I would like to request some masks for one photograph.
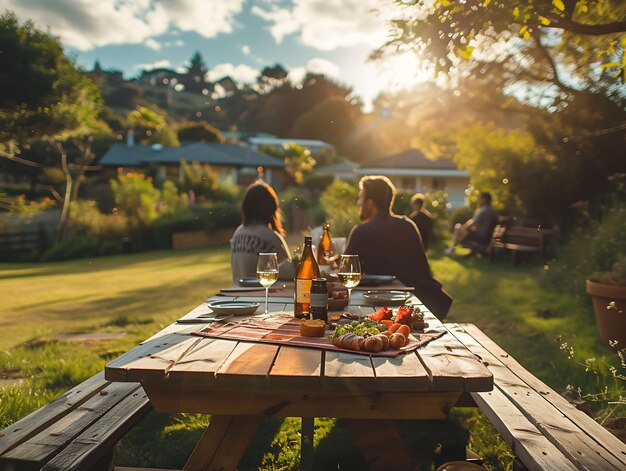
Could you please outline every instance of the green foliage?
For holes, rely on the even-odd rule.
[[[96,237],[80,236],[76,236],[66,238],[49,249],[44,253],[43,260],[47,262],[85,258],[121,254],[123,250],[121,241],[105,240]]]
[[[42,213],[42,212],[55,207],[58,203],[47,196],[39,200],[26,200],[25,195],[19,195],[14,198],[10,198],[0,195],[0,204],[5,208],[12,212],[22,214],[26,216],[31,216]]]
[[[626,285],[626,254],[621,254],[615,262],[613,266],[611,271],[605,272],[597,272],[592,275],[592,279],[603,283],[621,285]]]
[[[316,173],[312,173],[305,176],[301,185],[313,194],[318,195],[324,191],[335,179],[334,175],[324,175]]]
[[[127,218],[128,225],[131,230],[143,229],[147,227],[156,219],[158,215],[156,206],[160,196],[159,190],[154,187],[150,178],[145,178],[144,174],[129,174],[125,175],[121,175],[116,179],[111,181],[111,186],[113,193],[115,202],[118,208]]]
[[[195,142],[217,142],[219,143],[224,142],[224,138],[218,130],[205,121],[198,122],[192,122],[186,123],[180,126],[177,131],[178,135],[178,139],[182,142],[188,141]]]
[[[454,159],[458,166],[471,174],[470,189],[476,189],[470,193],[469,203],[475,204],[479,192],[489,191],[492,195],[494,208],[510,213],[519,213],[524,206],[532,214],[538,209],[528,205],[536,200],[535,195],[542,187],[541,182],[556,177],[551,170],[551,157],[539,151],[533,138],[529,133],[523,131],[501,129],[492,124],[486,125],[478,124],[458,131],[456,136],[457,152]],[[535,204],[543,204],[538,200]],[[536,182],[529,186],[530,181]]]
[[[585,293],[585,279],[598,272],[611,272],[617,263],[618,271],[626,255],[626,209],[626,201],[619,200],[604,209],[603,213],[598,220],[588,220],[587,226],[580,225],[572,234],[567,244],[559,251],[557,259],[547,267],[547,279],[553,288],[574,294],[587,305],[590,301]]]
[[[213,199],[219,187],[219,177],[209,164],[202,164],[196,161],[189,164],[184,159],[179,162],[184,175],[184,179],[180,187],[184,191],[192,190],[198,198]]]
[[[206,229],[205,225],[205,221],[201,220],[198,215],[189,209],[186,209],[163,215],[154,221],[152,229],[153,235],[152,242],[155,248],[162,249],[168,249],[172,247],[172,236],[174,233],[195,231]]]
[[[286,171],[293,179],[298,184],[302,183],[304,177],[312,171],[316,163],[309,150],[294,143],[287,145],[283,145],[283,153]]]
[[[37,140],[54,140],[85,135],[102,126],[97,119],[102,106],[102,101],[96,85],[79,71],[74,64],[64,53],[60,41],[47,32],[37,29],[31,21],[20,24],[13,13],[7,12],[0,16],[0,83],[0,87],[4,92],[0,100],[0,153],[10,157]]]
[[[152,137],[159,134],[163,130],[168,128],[164,112],[155,107],[139,106],[134,110],[129,112],[126,117],[127,124],[132,128],[138,143],[143,144],[149,143]],[[167,141],[168,133],[171,141],[177,137],[171,129],[165,131],[164,140]]]
[[[393,38],[378,53],[411,47],[424,52],[438,71],[449,72],[455,65],[467,63],[482,67],[489,59],[513,64],[513,58],[496,50],[505,41],[513,42],[518,37],[524,39],[513,55],[532,54],[531,48],[535,46],[544,47],[550,41],[554,49],[562,53],[574,54],[573,50],[577,47],[576,55],[585,58],[578,63],[579,68],[575,73],[593,68],[591,61],[604,54],[605,69],[612,71],[614,77],[623,76],[624,55],[623,44],[626,27],[619,23],[623,21],[625,10],[624,3],[618,0],[593,1],[583,0],[564,1],[504,0],[486,1],[480,0],[458,1],[445,0],[432,3],[414,2],[407,8],[405,2],[397,1],[404,8],[398,9],[398,19],[392,20]],[[481,50],[480,59],[473,60],[475,48]],[[535,54],[537,62],[546,60],[545,55]],[[553,29],[560,30],[561,34],[548,37]]]
[[[104,214],[100,212],[95,202],[87,200],[79,200],[74,202],[70,203],[70,212],[72,216],[68,229],[68,236],[84,236],[92,238],[115,241],[120,240],[128,234],[127,217],[118,213]]]
[[[180,147],[180,142],[176,132],[171,126],[165,125],[151,135],[147,140],[147,144],[160,144],[164,146],[171,147]]]
[[[360,222],[359,215],[359,211],[357,205],[358,193],[358,189],[355,185],[339,180],[335,180],[322,194],[320,199],[323,207],[326,213],[334,235],[337,236],[348,236],[351,229]]]
[[[407,215],[411,213],[413,209],[410,202],[413,195],[412,192],[405,191],[399,190],[401,191],[397,191],[392,208],[393,212],[400,215]]]

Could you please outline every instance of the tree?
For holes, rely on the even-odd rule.
[[[284,67],[278,63],[273,66],[267,66],[262,69],[260,74],[257,79],[257,83],[261,92],[262,93],[266,93],[275,88],[284,84],[287,79],[288,73]]]
[[[37,29],[30,20],[20,25],[14,13],[8,12],[0,16],[0,87],[3,91],[0,97],[0,156],[17,159],[20,151],[39,139],[50,141],[89,134],[95,128],[101,128],[97,118],[102,106],[102,101],[96,85],[77,69],[72,61],[65,56],[60,42],[48,33]]]
[[[126,119],[127,123],[135,134],[138,142],[144,144],[148,142],[152,136],[158,134],[167,124],[164,114],[158,110],[142,106],[140,106],[128,113]]]
[[[626,43],[626,3],[620,0],[589,1],[585,0],[483,0],[449,1],[436,1],[430,9],[419,1],[403,10],[402,17],[393,21],[393,38],[375,56],[394,51],[416,50],[432,63],[437,71],[447,73],[453,70],[464,70],[477,76],[486,74],[498,85],[513,80],[524,81],[532,85],[552,85],[565,100],[578,90],[604,87],[615,94],[615,83],[609,83],[609,75],[624,77],[624,47]],[[598,62],[599,57],[603,63],[603,73]]]
[[[294,143],[288,145],[284,145],[283,148],[284,161],[286,165],[285,171],[290,175],[291,175],[295,182],[299,184],[303,182],[304,176],[312,171],[316,163],[315,159],[311,155],[309,150]]]
[[[319,139],[340,147],[347,137],[354,131],[356,122],[354,106],[349,104],[344,98],[333,96],[316,105],[309,111],[299,116],[294,122],[290,136],[297,138]]]
[[[220,132],[212,126],[207,121],[200,121],[198,122],[189,122],[182,125],[178,128],[178,139],[182,142],[186,141],[197,142],[216,142],[220,143],[225,141]]]
[[[190,59],[190,64],[187,68],[187,72],[184,83],[187,90],[196,93],[201,93],[203,88],[205,88],[207,71],[208,73],[208,68],[202,56],[199,51],[196,51]]]

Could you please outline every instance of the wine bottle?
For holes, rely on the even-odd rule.
[[[310,318],[310,299],[312,280],[320,277],[320,273],[319,268],[313,254],[312,247],[312,238],[309,236],[305,236],[304,247],[296,272],[294,296],[294,317],[299,319]]]
[[[317,261],[319,265],[323,265],[332,266],[337,257],[333,249],[333,245],[329,230],[329,224],[323,224],[323,234],[320,242],[317,249]]]

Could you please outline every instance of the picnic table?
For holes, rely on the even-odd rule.
[[[476,355],[469,350],[413,296],[411,302],[421,308],[431,329],[443,331],[443,335],[412,352],[391,358],[294,346],[204,337],[193,334],[208,326],[202,316],[211,315],[207,303],[202,303],[181,319],[106,366],[105,379],[114,382],[140,382],[155,410],[173,413],[206,413],[212,415],[210,423],[184,468],[188,470],[213,469],[234,469],[265,416],[272,415],[295,417],[332,417],[346,419],[371,469],[412,469],[414,464],[412,455],[400,438],[393,419],[443,419],[464,393],[491,391],[494,377]],[[274,317],[293,313],[293,298],[288,286],[270,294],[270,312]],[[264,298],[258,292],[226,290],[208,300],[237,300],[260,301]],[[369,314],[379,307],[366,304],[359,290],[354,290],[349,311]]]

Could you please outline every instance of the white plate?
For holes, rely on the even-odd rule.
[[[402,291],[368,291],[363,294],[364,299],[370,304],[380,306],[386,305],[389,306],[398,306],[404,304],[411,296],[410,292]]]
[[[255,302],[241,301],[218,301],[216,302],[208,303],[209,308],[218,315],[228,315],[241,316],[254,314],[259,307],[259,303]]]

